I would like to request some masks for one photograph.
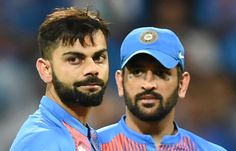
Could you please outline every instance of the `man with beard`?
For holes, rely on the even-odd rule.
[[[109,31],[106,23],[98,14],[98,12],[94,12],[87,9],[82,9],[72,7],[68,8],[55,9],[51,14],[50,13],[40,27],[38,37],[40,50],[43,58],[39,58],[36,63],[37,69],[42,80],[47,84],[45,96],[42,97],[38,110],[32,115],[28,119],[21,128],[16,137],[11,147],[10,151],[59,151],[100,150],[97,140],[96,132],[86,123],[91,107],[97,106],[101,103],[108,80],[109,69],[107,43]]]
[[[175,108],[178,98],[184,98],[187,90],[190,79],[190,76],[188,72],[184,71],[184,48],[175,33],[170,30],[151,27],[142,27],[132,31],[127,35],[122,44],[120,53],[121,57],[121,70],[117,71],[115,76],[118,89],[119,96],[124,96],[126,107],[126,113],[118,123],[108,126],[98,130],[98,136],[102,144],[102,150],[107,151],[120,151],[124,150],[133,151],[152,151],[156,150],[167,151],[221,151],[226,150],[215,144],[209,142],[190,132],[179,127],[174,120]]]

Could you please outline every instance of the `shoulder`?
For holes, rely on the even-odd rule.
[[[10,151],[18,151],[22,150],[26,151],[35,150],[33,151],[42,150],[61,150],[63,144],[65,144],[65,140],[69,140],[65,136],[60,133],[57,133],[59,132],[55,130],[43,129],[39,129],[37,132],[29,133],[26,134],[16,138],[11,147]]]
[[[109,125],[104,127],[97,130],[99,140],[102,142],[106,142],[109,141],[119,133],[119,123],[114,123],[116,124]]]
[[[118,123],[114,123],[116,124],[112,124],[101,128],[96,131],[100,134],[108,133],[111,132],[118,127]]]
[[[68,133],[64,127],[49,122],[43,118],[38,118],[37,116],[33,115],[26,121],[20,129],[12,145],[10,150],[13,151],[18,151],[22,150],[26,151],[31,150],[37,151],[38,150],[60,150],[59,148],[64,144],[70,142],[72,138],[69,137]]]
[[[179,128],[179,131],[182,136],[182,137],[186,137],[190,139],[196,146],[198,148],[201,150],[207,151],[210,150],[225,151],[227,150],[222,147],[207,140],[189,131],[181,128]]]
[[[125,115],[123,115],[118,122],[107,126],[101,128],[97,130],[97,131],[99,135],[104,135],[108,134],[115,133],[118,131],[121,131],[119,130],[123,128],[121,127],[125,127],[126,123],[125,125]]]

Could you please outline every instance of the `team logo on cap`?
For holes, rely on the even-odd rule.
[[[142,34],[140,38],[141,42],[146,44],[150,44],[155,42],[156,41],[158,37],[157,32],[153,31],[147,31],[143,33]]]

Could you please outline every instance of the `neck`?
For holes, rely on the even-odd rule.
[[[85,107],[77,105],[71,106],[69,106],[63,103],[52,87],[47,86],[46,94],[45,95],[57,103],[63,108],[70,114],[75,118],[78,120],[84,125],[88,122],[87,121],[90,109],[92,108],[90,107]]]
[[[176,133],[175,127],[173,121],[174,123],[174,115],[175,109],[173,108],[171,112],[163,119],[159,121],[143,121],[135,117],[132,113],[127,110],[126,113],[126,123],[128,127],[139,133],[143,134],[147,134],[152,136],[155,141],[157,146],[160,145],[162,138],[167,135],[172,135]]]

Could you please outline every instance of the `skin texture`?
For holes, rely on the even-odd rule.
[[[77,40],[73,46],[65,46],[61,44],[53,51],[52,55],[52,59],[49,60],[41,58],[37,60],[36,66],[42,80],[47,84],[46,91],[46,95],[64,108],[72,115],[83,123],[85,124],[87,119],[88,113],[91,107],[99,105],[101,101],[108,79],[109,71],[108,55],[107,50],[107,45],[106,40],[103,33],[99,30],[93,34],[94,45],[93,45],[89,36],[85,36],[85,40],[86,46],[82,46],[78,40]],[[96,100],[98,95],[101,99]],[[87,102],[92,100],[92,103]],[[94,100],[90,99],[93,98]]]
[[[116,73],[116,79],[118,90],[119,95],[124,97],[126,105],[126,122],[129,127],[134,130],[140,133],[152,135],[156,141],[158,146],[159,145],[163,136],[173,134],[175,133],[175,131],[173,123],[175,111],[175,106],[177,102],[178,98],[184,98],[187,90],[190,78],[189,73],[185,72],[178,78],[177,68],[169,69],[166,68],[157,61],[156,59],[149,55],[145,54],[138,54],[131,59],[126,65],[123,70],[123,72],[119,70]]]

